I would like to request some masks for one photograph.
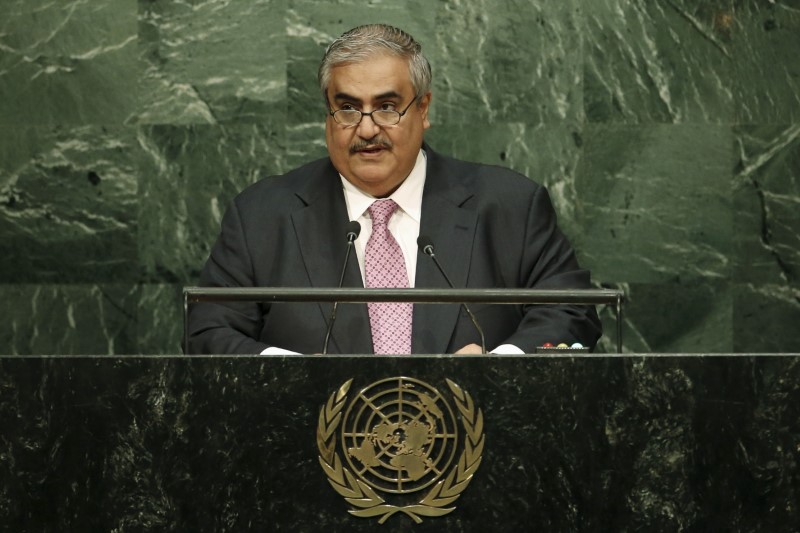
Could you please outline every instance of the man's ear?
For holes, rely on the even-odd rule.
[[[430,123],[428,117],[430,102],[432,97],[432,93],[428,92],[420,98],[419,103],[419,107],[423,121],[423,126],[426,130],[430,127]]]

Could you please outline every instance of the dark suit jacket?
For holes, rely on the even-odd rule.
[[[521,175],[504,168],[475,164],[440,156],[426,146],[427,175],[423,196],[420,234],[431,237],[438,257],[456,287],[483,288],[590,288],[589,272],[580,269],[568,241],[557,227],[555,214],[546,189]],[[336,287],[346,251],[345,227],[349,219],[339,176],[329,159],[321,159],[280,176],[261,180],[236,197],[223,218],[221,232],[201,275],[201,285],[227,287],[273,286],[296,287]],[[189,323],[189,353],[259,353],[269,345],[304,353],[320,353],[332,304],[300,303],[240,304],[227,305],[204,303],[192,306]],[[594,307],[558,306],[477,305],[470,306],[486,334],[487,350],[508,342],[530,353],[544,342],[580,342],[593,347],[602,332]],[[413,307],[413,353],[451,353],[467,344],[480,342],[473,325],[458,305],[424,304]],[[366,304],[340,304],[328,352],[333,353],[373,353]],[[416,287],[446,288],[446,283],[430,258],[420,252],[417,260]],[[347,266],[344,287],[364,287],[357,261],[352,253]]]

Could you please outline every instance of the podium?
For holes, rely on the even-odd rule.
[[[586,355],[572,356],[544,355],[524,356],[139,356],[119,357],[53,356],[0,358],[0,523],[14,531],[507,531],[734,530],[791,531],[800,521],[800,355]],[[475,430],[477,412],[482,415],[480,463],[444,516],[419,515],[421,524],[401,510],[386,518],[353,516],[349,511],[357,508],[336,491],[320,460],[319,431],[333,420],[319,415],[348,381],[345,405],[364,390],[387,378],[420,390],[425,383],[456,404],[448,380],[470,395],[473,407],[453,409],[461,427],[465,409]],[[357,475],[344,438],[336,437],[335,451],[344,467]]]

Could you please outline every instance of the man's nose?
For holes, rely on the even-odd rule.
[[[364,115],[361,120],[357,126],[356,132],[358,136],[364,139],[370,139],[376,136],[379,131],[380,131],[380,127],[375,123],[371,115]]]

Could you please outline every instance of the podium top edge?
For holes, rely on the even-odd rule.
[[[612,289],[556,289],[552,290],[532,289],[504,289],[488,288],[476,289],[422,288],[400,289],[366,288],[314,288],[268,287],[229,288],[211,287],[184,287],[183,292],[187,302],[247,301],[252,302],[338,302],[349,303],[384,302],[445,303],[542,304],[614,304],[624,301],[624,291]]]

